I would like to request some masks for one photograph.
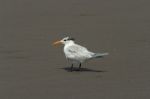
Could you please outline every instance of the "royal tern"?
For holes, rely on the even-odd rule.
[[[108,53],[95,53],[90,51],[86,48],[80,45],[76,44],[74,40],[76,39],[70,37],[66,37],[61,40],[54,42],[53,45],[62,44],[64,44],[64,50],[63,50],[67,59],[70,61],[71,61],[72,65],[71,66],[71,72],[73,69],[73,65],[74,63],[78,63],[79,65],[79,71],[81,68],[81,63],[82,63],[89,60],[96,58],[101,58],[106,55],[108,55]]]

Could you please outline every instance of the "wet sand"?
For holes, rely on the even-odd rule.
[[[113,1],[101,0],[103,1],[93,0],[89,1],[85,0],[42,0],[44,1],[36,0],[10,0],[0,1],[0,75],[0,99],[150,99],[150,61],[149,63],[150,56],[150,15],[149,10],[150,8],[148,0],[129,0],[121,1],[117,0]],[[69,66],[62,51],[63,46],[57,47],[50,46],[52,42],[66,36],[71,36],[76,38],[76,42],[84,46],[88,47],[89,50],[96,52],[109,52],[110,55],[102,59],[97,59],[82,65],[82,72],[76,71],[72,72],[68,72]]]

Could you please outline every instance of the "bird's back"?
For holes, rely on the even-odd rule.
[[[94,55],[95,54],[89,51],[84,47],[74,43],[75,44],[70,44],[69,46],[69,44],[64,46],[64,52],[67,58],[75,61],[84,62],[86,60],[91,58],[93,54]]]

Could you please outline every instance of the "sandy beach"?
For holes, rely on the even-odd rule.
[[[102,0],[43,0],[7,0],[3,1],[0,1],[0,99],[149,99],[150,97],[150,44],[150,15],[149,10],[150,8],[148,0],[126,0],[122,1],[116,0],[114,1]],[[82,45],[94,52],[109,52],[109,56],[102,59],[96,59],[82,65],[82,71],[69,72],[70,63],[68,64],[63,52],[63,46],[57,47],[52,46],[53,41],[63,38],[66,36],[71,36],[75,38],[77,43]]]

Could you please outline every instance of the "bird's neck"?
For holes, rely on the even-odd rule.
[[[68,41],[70,42],[66,42],[65,46],[67,46],[75,44],[75,42],[73,41]]]

